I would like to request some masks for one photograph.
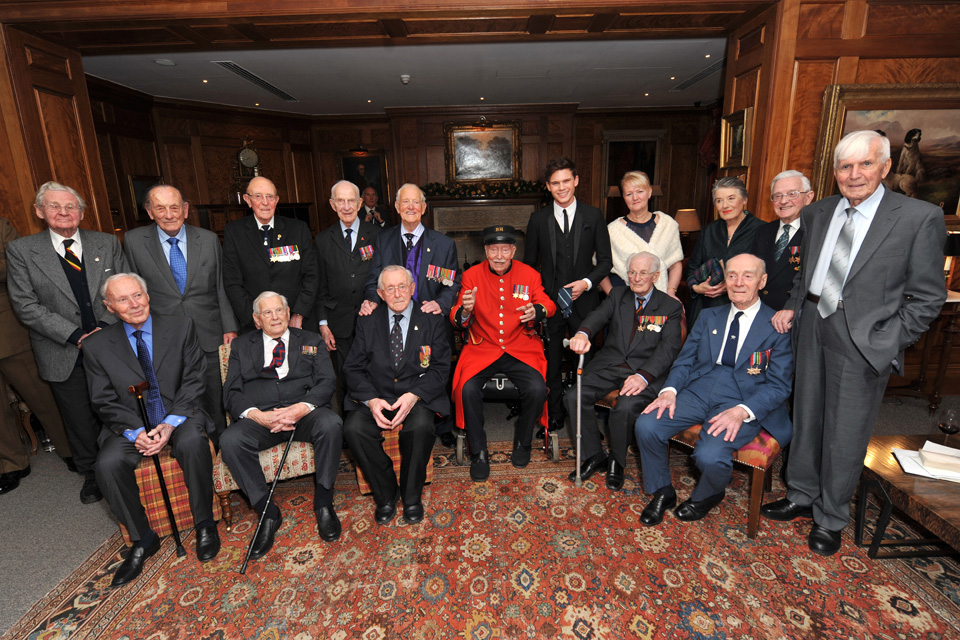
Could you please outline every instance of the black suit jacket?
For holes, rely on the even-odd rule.
[[[232,307],[240,322],[241,332],[254,328],[252,317],[252,302],[262,291],[272,290],[287,297],[292,313],[304,316],[303,328],[315,330],[317,325],[314,315],[319,277],[319,268],[309,227],[299,220],[275,216],[271,244],[273,248],[294,245],[298,247],[300,259],[287,262],[270,262],[267,249],[263,244],[262,234],[254,215],[227,224],[224,234],[223,259],[223,284]]]
[[[780,221],[776,220],[759,227],[756,233],[752,250],[754,254],[764,260],[767,273],[767,282],[765,288],[759,292],[761,300],[776,311],[784,309],[790,294],[795,277],[801,266],[801,255],[798,249],[801,245],[803,236],[803,229],[799,228],[778,260],[775,257],[775,247],[777,238],[780,232]],[[792,252],[791,247],[796,248]]]
[[[136,429],[144,425],[136,397],[128,393],[128,387],[144,381],[145,377],[135,352],[127,339],[122,322],[118,322],[87,337],[83,342],[84,366],[91,401],[104,426],[119,436],[127,429]],[[204,389],[205,358],[192,320],[186,317],[151,314],[153,325],[153,364],[167,414],[180,415],[201,420],[204,432],[210,432],[210,419],[200,407]]]
[[[603,346],[587,366],[587,372],[618,366],[626,363],[633,372],[643,375],[654,394],[658,394],[682,345],[681,332],[682,305],[679,301],[654,288],[649,301],[643,311],[643,316],[667,316],[659,332],[645,327],[634,336],[635,294],[627,287],[615,287],[597,309],[589,314],[579,329],[594,337],[605,327],[609,327]]]
[[[290,328],[290,337],[286,350],[289,367],[288,374],[281,380],[277,380],[272,373],[264,372],[263,333],[259,330],[243,334],[232,342],[227,375],[223,389],[224,405],[231,416],[238,416],[244,411],[254,407],[261,410],[268,410],[304,402],[320,407],[328,407],[330,398],[335,388],[334,372],[322,338],[313,332]]]
[[[361,221],[353,251],[349,253],[338,221],[317,235],[316,246],[320,269],[320,281],[318,290],[316,315],[318,322],[326,320],[330,329],[336,338],[347,338],[353,335],[356,319],[363,300],[367,277],[373,265],[373,259],[363,260],[360,248],[373,245],[381,229],[376,225]]]
[[[583,317],[596,308],[599,303],[600,282],[607,276],[613,265],[608,230],[600,210],[577,199],[576,211],[571,230],[574,235],[573,277],[567,282],[557,282],[556,269],[557,237],[561,232],[553,212],[553,203],[531,214],[526,231],[523,262],[535,268],[539,267],[545,291],[556,303],[558,290],[572,280],[589,278],[592,284],[591,289],[583,293],[574,303],[574,310]],[[596,253],[596,266],[592,263]]]
[[[393,216],[391,210],[388,208],[378,205],[373,209],[380,214],[381,222],[377,222],[375,217],[369,222],[381,230],[394,226]],[[367,213],[367,209],[364,204],[359,212],[359,216],[362,222],[365,220]]]
[[[378,397],[392,403],[403,393],[411,392],[419,396],[425,408],[441,415],[450,414],[450,404],[446,389],[450,368],[451,351],[446,316],[422,313],[415,303],[404,347],[404,356],[398,368],[394,368],[389,345],[389,310],[386,304],[381,304],[371,315],[358,318],[356,329],[356,337],[343,369],[349,401],[344,410],[355,410],[361,408],[358,403]],[[429,355],[424,354],[424,347],[429,347]]]

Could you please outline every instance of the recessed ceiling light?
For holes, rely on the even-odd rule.
[[[254,106],[260,106],[260,103],[258,102],[254,104],[256,105]]]
[[[481,97],[479,98],[482,102],[485,98],[481,96]]]
[[[706,58],[710,58],[711,56],[710,54],[706,54],[705,57]]]
[[[208,80],[207,79],[203,79],[202,82],[203,83],[208,83]]]
[[[644,96],[647,97],[651,94],[648,93],[645,93]]]
[[[156,59],[155,58],[154,63],[163,66],[176,66],[176,63],[174,61],[167,59]]]
[[[672,76],[671,75],[670,80],[675,80],[676,78],[676,76]]]
[[[370,103],[372,103],[372,101],[373,100],[369,99],[367,101],[368,105]]]

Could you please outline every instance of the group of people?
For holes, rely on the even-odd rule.
[[[761,511],[770,519],[814,518],[808,545],[819,554],[836,553],[886,379],[903,366],[903,350],[920,338],[946,298],[940,258],[946,231],[939,208],[889,191],[880,184],[890,165],[889,141],[866,130],[843,137],[833,162],[840,194],[815,202],[808,179],[795,170],[778,174],[770,188],[778,220],[764,225],[746,211],[746,191],[739,179],[721,178],[712,190],[719,219],[703,230],[686,271],[693,306],[686,322],[678,294],[683,258],[676,221],[647,207],[652,190],[646,174],[630,171],[620,184],[630,213],[606,225],[599,210],[576,199],[577,167],[567,158],[552,160],[544,175],[553,203],[529,216],[523,260],[516,260],[518,231],[504,224],[484,229],[485,261],[460,273],[454,241],[422,224],[427,202],[419,187],[406,183],[396,193],[397,226],[383,226],[361,214],[369,199],[349,180],[334,184],[329,203],[340,219],[313,239],[305,223],[276,215],[277,187],[263,176],[249,181],[244,198],[254,214],[226,225],[222,246],[214,233],[186,224],[188,205],[173,186],[157,185],[147,195],[147,210],[155,224],[127,232],[123,249],[113,235],[78,229],[86,205],[73,188],[50,182],[37,191],[35,211],[49,229],[5,245],[10,305],[29,333],[38,370],[60,407],[77,470],[85,476],[80,500],[91,503],[104,495],[134,544],[112,584],[133,581],[159,544],[140,503],[133,472],[140,460],[169,444],[188,484],[200,562],[215,558],[221,545],[212,516],[211,441],[263,522],[253,542],[253,559],[270,551],[283,517],[269,499],[257,452],[293,438],[314,444],[316,473],[314,508],[320,538],[333,542],[342,531],[331,497],[341,449],[346,441],[372,487],[375,522],[389,524],[400,506],[409,525],[423,520],[422,491],[434,441],[454,444],[453,424],[467,431],[471,479],[485,482],[491,473],[483,417],[483,386],[494,374],[510,377],[521,395],[510,462],[518,468],[529,464],[537,427],[555,429],[577,419],[574,393],[563,394],[563,359],[583,354],[581,478],[605,471],[608,489],[622,488],[631,429],[640,450],[643,487],[651,496],[640,522],[655,527],[672,507],[678,520],[699,520],[724,499],[734,451],[765,429],[784,446],[793,440],[786,470],[788,494]],[[693,456],[702,476],[692,494],[679,505],[666,461],[669,437],[699,422],[705,425]],[[610,415],[607,453],[591,406],[614,390],[620,393]],[[399,430],[400,477],[383,448],[385,431]],[[147,425],[126,389],[146,379]],[[221,343],[231,345],[227,377],[221,387],[217,355]],[[452,368],[453,330],[463,331],[463,349]],[[331,409],[338,387],[343,416]]]

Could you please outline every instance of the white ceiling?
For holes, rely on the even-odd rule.
[[[336,114],[381,114],[388,107],[579,102],[580,108],[685,107],[717,101],[722,95],[722,71],[716,71],[681,92],[671,91],[675,86],[723,59],[726,43],[724,38],[700,39],[636,40],[425,45],[381,47],[261,50],[85,56],[83,62],[86,73],[158,97],[182,99],[311,115]],[[231,60],[298,99],[289,104],[211,62]],[[156,59],[172,60],[177,66],[158,66]],[[408,85],[401,84],[400,74],[412,76]]]

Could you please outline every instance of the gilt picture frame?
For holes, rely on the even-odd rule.
[[[470,124],[454,123],[444,123],[444,131],[447,143],[445,150],[446,172],[447,183],[505,182],[521,178],[521,124],[518,120],[507,122],[482,122]]]

